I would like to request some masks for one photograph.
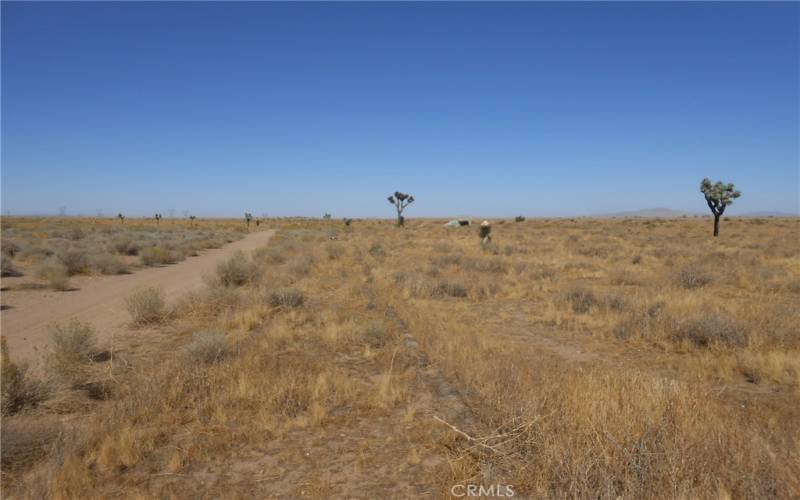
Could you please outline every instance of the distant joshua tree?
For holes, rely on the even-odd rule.
[[[322,219],[329,220],[333,217],[332,216],[330,213],[325,213]]]
[[[124,223],[125,217],[122,213],[118,213],[117,217],[120,221],[123,225]]]
[[[398,191],[391,195],[387,198],[389,202],[395,206],[397,213],[397,226],[404,226],[404,220],[403,212],[407,206],[415,201],[414,197],[411,195],[405,194]]]
[[[190,225],[194,226],[194,223],[196,219],[196,216],[194,215],[190,215],[189,217],[190,221]]]
[[[252,218],[253,218],[251,213],[245,213],[244,215],[248,232],[249,230],[250,225]]]
[[[741,192],[735,189],[734,183],[725,184],[721,180],[713,184],[708,178],[704,178],[701,183],[700,190],[704,195],[708,205],[714,217],[714,226],[713,237],[719,236],[719,221],[727,206],[732,204],[734,199],[741,196]]]
[[[162,214],[158,213],[157,212],[154,216],[155,221],[156,219],[157,225],[159,224],[161,219],[162,219]]]

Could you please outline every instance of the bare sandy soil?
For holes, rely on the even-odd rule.
[[[168,302],[203,286],[203,277],[213,272],[219,260],[229,256],[238,251],[250,251],[267,244],[274,231],[269,230],[253,233],[222,248],[205,251],[200,255],[172,265],[143,269],[127,275],[92,277],[77,277],[72,280],[75,289],[65,292],[42,290],[5,290],[2,294],[3,309],[0,318],[2,336],[6,339],[12,359],[36,362],[48,342],[48,327],[53,323],[75,318],[90,323],[95,327],[98,340],[102,343],[126,332],[125,324],[130,319],[123,300],[135,291],[147,287],[159,287]]]

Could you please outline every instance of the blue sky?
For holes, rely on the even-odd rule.
[[[202,216],[237,216],[246,211],[276,215],[393,216],[386,195],[400,189],[417,197],[407,216],[480,215],[579,215],[663,206],[701,212],[708,210],[697,187],[704,176],[735,182],[744,194],[728,212],[732,214],[763,210],[798,212],[800,15],[799,3],[42,3],[2,3],[2,213],[54,213],[63,205],[70,214],[103,212],[136,215],[187,211]]]

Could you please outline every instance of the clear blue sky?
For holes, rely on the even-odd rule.
[[[589,214],[654,207],[707,211],[698,186],[703,176],[735,182],[744,194],[729,211],[733,214],[761,210],[798,211],[800,15],[799,3],[540,3],[2,3],[2,212],[53,213],[65,205],[69,213],[151,214],[155,211],[238,217],[244,210],[275,215],[393,216],[386,195],[400,189],[417,197],[407,216],[461,214],[495,216]]]

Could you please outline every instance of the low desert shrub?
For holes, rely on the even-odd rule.
[[[69,290],[70,286],[69,278],[69,274],[66,267],[59,261],[55,260],[49,260],[39,266],[36,270],[36,274],[38,277],[47,281],[48,287],[57,291],[64,291]]]
[[[362,336],[366,344],[373,348],[380,348],[386,345],[390,339],[390,335],[385,323],[378,321],[374,321],[369,323],[363,332]]]
[[[274,307],[278,307],[293,308],[301,306],[304,302],[305,298],[303,293],[297,289],[289,288],[282,288],[271,293],[269,298],[270,304]]]
[[[188,357],[193,361],[208,364],[214,363],[219,361],[230,355],[231,351],[228,345],[223,331],[216,329],[209,329],[194,333],[191,342],[185,347],[185,351]]]
[[[468,291],[467,287],[460,283],[447,280],[440,280],[432,290],[431,295],[435,297],[449,296],[452,297],[463,298],[468,296]]]
[[[69,275],[81,274],[89,268],[87,256],[83,250],[73,249],[66,249],[68,250],[57,251],[56,256],[66,269]]]
[[[370,247],[368,251],[370,255],[374,257],[379,258],[385,257],[386,253],[381,243],[377,242],[373,242]]]
[[[18,270],[14,265],[11,257],[4,254],[0,256],[0,276],[7,277],[20,276],[21,274]]]
[[[140,253],[140,257],[142,264],[149,266],[162,265],[174,263],[178,260],[172,251],[161,247],[150,247],[143,249]]]
[[[567,291],[565,295],[566,300],[570,304],[572,309],[575,313],[582,314],[588,313],[592,307],[598,305],[598,301],[594,293],[583,288],[575,287]]]
[[[448,253],[450,254],[441,255],[433,258],[431,262],[433,265],[441,267],[458,266],[462,261],[463,256],[458,253]]]
[[[334,260],[338,259],[346,253],[344,247],[340,245],[333,243],[329,243],[325,248],[327,254],[329,259]]]
[[[237,287],[255,281],[258,275],[258,268],[252,261],[247,258],[243,252],[239,251],[227,259],[219,263],[217,267],[217,277],[220,283],[224,286],[230,286]]]
[[[74,319],[65,324],[56,324],[51,329],[52,350],[47,359],[49,368],[62,379],[73,385],[79,385],[86,382],[88,374],[88,368],[92,361],[92,357],[97,352],[94,329],[90,325]]]
[[[696,264],[689,264],[678,269],[675,274],[674,279],[679,286],[686,289],[694,289],[702,287],[712,283],[713,277],[706,269]]]
[[[11,257],[12,258],[19,253],[21,249],[20,245],[13,241],[2,241],[2,245],[0,245],[2,252],[3,256]]]
[[[165,300],[161,291],[156,288],[147,288],[136,292],[126,299],[126,307],[131,316],[134,325],[141,326],[161,322],[166,316]]]
[[[46,385],[34,379],[30,376],[26,365],[14,363],[10,358],[5,338],[0,337],[0,413],[5,416],[15,413],[25,407],[35,405],[47,398],[49,392]]]
[[[101,253],[89,256],[89,263],[91,268],[105,275],[109,275],[126,274],[128,271],[128,267],[121,259],[114,255],[106,253]]]
[[[746,330],[733,318],[726,314],[715,312],[705,314],[700,314],[679,320],[673,324],[673,330],[672,339],[677,342],[687,340],[699,347],[707,347],[713,345],[719,345],[729,347],[744,347],[747,343],[748,336]]]
[[[112,240],[110,247],[117,253],[123,255],[133,256],[138,254],[140,250],[140,246],[129,237],[127,236],[118,236]]]

